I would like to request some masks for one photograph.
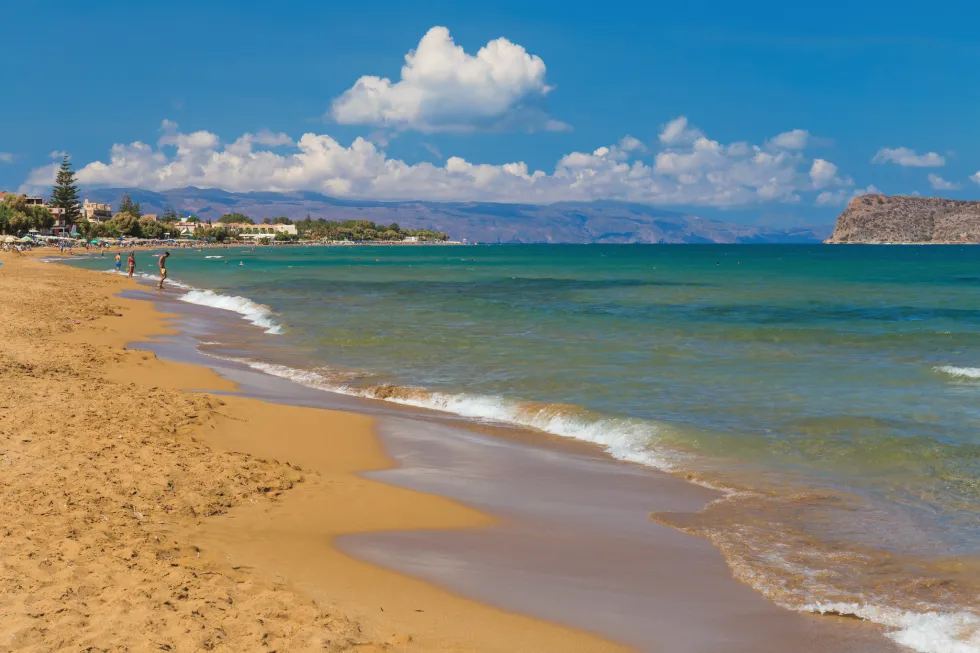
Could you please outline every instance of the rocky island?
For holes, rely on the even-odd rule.
[[[980,202],[932,198],[872,194],[855,197],[837,219],[835,230],[826,243],[831,244],[963,244],[980,243]]]

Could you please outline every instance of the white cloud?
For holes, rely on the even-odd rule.
[[[880,148],[872,160],[872,163],[880,164],[889,163],[893,163],[905,167],[940,167],[945,165],[945,158],[935,152],[930,152],[920,155],[911,149],[903,147],[897,148]]]
[[[838,168],[835,164],[823,159],[818,158],[813,160],[809,173],[812,183],[814,189],[818,189],[825,188],[829,186],[848,186],[854,184],[850,178],[841,178],[838,174]]]
[[[723,144],[708,138],[701,131],[675,119],[665,129],[670,146],[656,153],[651,161],[642,141],[627,135],[617,143],[587,152],[573,152],[561,157],[551,172],[530,169],[524,161],[496,165],[473,163],[452,155],[441,165],[424,161],[413,165],[387,156],[381,146],[359,137],[346,147],[326,134],[306,133],[295,143],[284,134],[246,134],[227,144],[207,130],[183,134],[175,123],[166,122],[156,147],[140,142],[113,145],[107,162],[94,161],[77,169],[80,184],[141,187],[153,190],[191,186],[239,191],[315,190],[334,196],[384,199],[472,200],[541,203],[569,200],[615,199],[663,205],[742,206],[774,201],[795,202],[818,188],[851,184],[830,161],[809,159],[798,149],[779,149],[774,138],[759,146],[743,142]],[[52,184],[57,164],[33,170],[24,186],[42,189]]]
[[[959,184],[947,180],[936,174],[930,173],[928,176],[928,180],[932,189],[937,190],[955,190],[961,187]]]
[[[688,120],[685,116],[680,116],[666,123],[659,134],[659,141],[665,145],[671,146],[691,144],[703,136],[701,132],[695,128],[689,128],[688,124]]]
[[[974,182],[978,184],[980,184],[980,171],[979,171],[973,175],[970,176],[969,179]]]
[[[779,134],[770,140],[770,144],[777,148],[783,149],[800,150],[805,149],[808,143],[810,136],[808,131],[800,129],[796,129]]]
[[[843,205],[853,198],[869,194],[879,194],[880,190],[872,184],[865,187],[852,190],[843,189],[835,191],[824,191],[818,194],[816,198],[815,203],[822,206],[839,205]]]
[[[49,158],[54,159],[62,159],[66,156],[70,158],[70,155],[65,151],[55,150],[49,153]]]
[[[519,129],[565,131],[570,126],[548,117],[542,106],[543,99],[553,89],[545,80],[546,66],[538,56],[529,54],[523,47],[502,37],[489,42],[473,56],[454,43],[448,28],[436,26],[430,29],[420,41],[416,49],[407,53],[399,81],[373,76],[363,76],[349,89],[333,101],[329,116],[340,124],[362,124],[401,130],[415,130],[429,133],[470,131],[478,129]]]
[[[0,163],[14,163],[14,156],[12,153],[4,152],[0,152]]]

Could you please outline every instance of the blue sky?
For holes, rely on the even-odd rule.
[[[250,2],[10,1],[4,5],[4,23],[32,28],[6,29],[2,60],[6,90],[19,89],[19,97],[0,102],[0,188],[43,187],[50,174],[51,152],[67,151],[90,184],[162,187],[191,183],[251,190],[306,188],[339,195],[402,198],[540,201],[610,197],[731,216],[742,221],[829,222],[853,193],[868,190],[977,199],[980,185],[969,178],[980,170],[980,89],[976,81],[980,42],[973,32],[980,16],[980,6],[966,3],[824,2],[818,5],[780,2],[597,3],[593,2],[398,3]],[[501,37],[508,46],[489,59],[496,81],[484,84],[477,51]],[[399,86],[407,52],[421,53],[413,82]],[[380,94],[357,83],[364,75],[390,79]],[[500,167],[521,161],[527,170]],[[306,132],[325,139],[299,141]]]

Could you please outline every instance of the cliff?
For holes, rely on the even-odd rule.
[[[942,244],[980,243],[980,202],[903,196],[865,195],[854,198],[837,219],[836,226],[832,236],[825,242],[830,244],[861,243],[877,244],[888,243]]]

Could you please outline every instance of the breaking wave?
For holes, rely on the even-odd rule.
[[[597,444],[616,459],[637,463],[667,471],[673,471],[683,456],[662,450],[658,445],[666,426],[648,420],[613,418],[596,415],[578,407],[564,404],[523,402],[495,396],[434,392],[422,388],[388,385],[358,386],[350,383],[350,375],[296,369],[282,365],[248,359],[228,358],[257,370],[317,389],[404,405],[441,411],[480,421],[533,428],[551,434]]]
[[[225,295],[209,290],[202,290],[176,280],[168,278],[165,286],[189,291],[177,297],[182,301],[189,303],[235,312],[251,323],[264,329],[267,334],[282,334],[282,327],[272,319],[274,312],[267,306],[254,302],[246,297]],[[141,272],[135,272],[133,276],[137,278],[155,283],[159,281],[159,276]],[[105,273],[116,274],[126,276],[127,272],[110,269]]]
[[[886,635],[898,644],[908,647],[920,653],[977,653],[980,649],[980,618],[968,612],[949,613],[935,612],[920,613],[853,603],[813,603],[804,607],[805,611],[823,614],[849,615],[880,624],[891,630]]]
[[[282,327],[272,319],[273,311],[267,306],[256,303],[246,297],[225,295],[208,290],[200,290],[194,289],[179,297],[180,301],[235,312],[243,316],[246,320],[255,325],[264,328],[267,334],[282,334]]]
[[[980,368],[949,366],[936,366],[935,370],[957,378],[980,379]]]

